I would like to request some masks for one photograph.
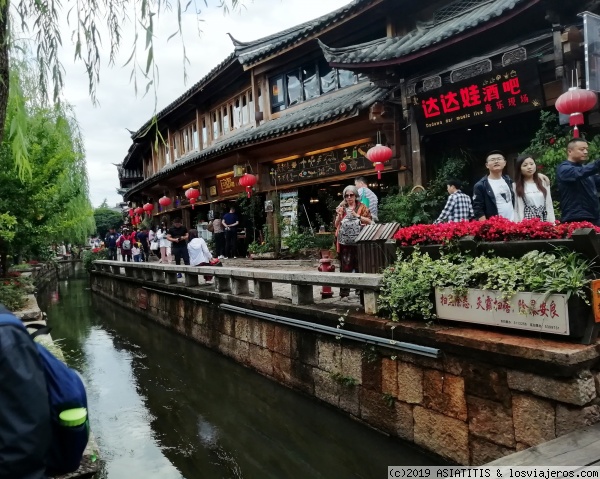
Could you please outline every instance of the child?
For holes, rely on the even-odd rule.
[[[132,248],[132,253],[134,262],[140,262],[141,256],[140,244],[139,242],[134,244]]]

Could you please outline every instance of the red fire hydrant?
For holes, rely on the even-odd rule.
[[[318,268],[318,272],[335,272],[335,265],[333,264],[333,260],[330,255],[330,250],[321,250],[321,258],[319,261],[320,264]],[[333,297],[333,292],[330,286],[322,286],[321,293],[322,299],[324,299]]]

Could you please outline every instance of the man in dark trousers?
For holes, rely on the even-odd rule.
[[[51,427],[50,410],[43,368],[38,351],[27,332],[15,326],[7,324],[0,327],[0,478],[44,479],[46,467],[45,461],[51,444]],[[2,304],[0,304],[0,314],[10,314]]]
[[[508,175],[503,175],[503,171],[506,165],[506,160],[504,154],[499,151],[491,151],[486,158],[486,168],[490,172],[475,184],[473,192],[473,207],[474,217],[482,221],[493,216],[501,216],[512,221],[514,217],[514,203],[513,182]]]
[[[225,229],[226,255],[229,258],[235,258],[237,253],[237,228],[239,224],[239,219],[235,212],[235,208],[231,207],[229,212],[224,215],[222,220],[222,224]]]
[[[182,259],[185,265],[189,265],[189,255],[187,247],[188,231],[182,224],[182,220],[179,218],[173,219],[173,224],[167,233],[167,240],[171,241],[172,244],[171,249],[173,255],[175,259],[175,264],[179,266]],[[181,277],[180,272],[177,277]]]
[[[146,262],[149,261],[149,253],[150,251],[148,237],[148,231],[146,227],[141,227],[140,231],[136,235],[138,241],[141,245],[142,255],[142,261]]]
[[[110,228],[109,232],[106,236],[104,241],[106,246],[108,250],[108,259],[115,261],[117,260],[117,242],[119,238],[119,234],[115,232],[115,228]]]
[[[600,208],[597,191],[600,186],[600,160],[584,165],[588,158],[588,143],[585,139],[575,138],[568,143],[567,150],[568,159],[557,166],[557,180],[560,197],[561,222],[573,222],[588,221],[600,227]]]

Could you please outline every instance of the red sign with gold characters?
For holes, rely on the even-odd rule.
[[[441,88],[420,93],[411,99],[422,134],[428,134],[453,129],[501,118],[515,114],[542,108],[545,105],[537,67],[537,60],[529,60],[524,62],[513,64],[467,80],[442,86]]]

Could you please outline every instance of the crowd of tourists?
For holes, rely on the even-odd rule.
[[[454,179],[447,180],[447,190],[449,194],[446,204],[435,223],[478,220],[482,221],[494,216],[501,216],[511,221],[519,222],[525,219],[538,218],[543,221],[556,222],[549,178],[539,172],[534,157],[526,153],[518,156],[515,166],[515,176],[514,180],[504,173],[507,162],[504,154],[500,151],[492,151],[486,157],[485,163],[488,173],[474,185],[472,198],[463,192],[461,181]],[[589,222],[600,227],[600,205],[597,192],[600,187],[600,160],[584,165],[588,158],[588,144],[584,139],[574,138],[568,143],[566,160],[557,167],[556,176],[562,222]],[[367,186],[365,178],[355,179],[355,185],[347,186],[343,192],[344,199],[335,210],[335,220],[337,247],[342,272],[358,272],[358,258],[356,240],[363,227],[377,221],[377,197]],[[340,297],[348,297],[349,289],[341,288]]]
[[[499,151],[493,151],[487,155],[485,165],[489,173],[475,184],[472,199],[461,190],[461,183],[457,180],[448,180],[447,185],[449,196],[445,206],[435,223],[477,220],[484,220],[494,216],[501,216],[511,221],[519,222],[525,219],[538,218],[543,221],[552,222],[556,220],[551,193],[551,185],[549,179],[539,172],[534,158],[529,154],[519,155],[515,163],[515,181],[504,173],[506,162],[505,155]],[[588,144],[584,139],[576,138],[567,143],[567,159],[557,167],[556,175],[562,223],[587,221],[600,227],[600,205],[596,191],[600,185],[600,162],[596,161],[584,166],[588,158]]]

